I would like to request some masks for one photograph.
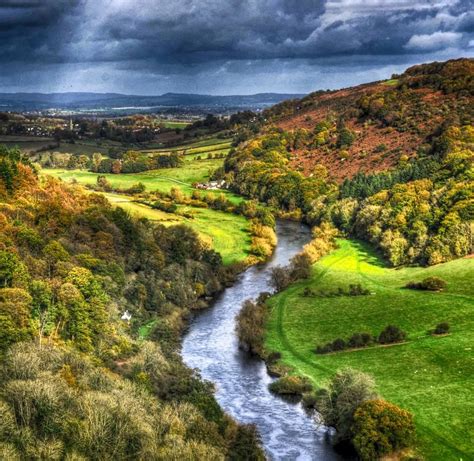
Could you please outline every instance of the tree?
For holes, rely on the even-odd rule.
[[[289,268],[280,266],[272,268],[271,275],[271,283],[275,288],[277,292],[281,291],[287,287],[291,282],[291,276]]]
[[[351,369],[346,369],[336,373],[331,380],[328,389],[323,389],[318,391],[316,399],[316,408],[320,413],[325,425],[330,426],[335,428],[337,432],[336,437],[336,443],[341,443],[348,442],[352,439],[353,433],[352,428],[354,421],[353,417],[356,410],[363,402],[376,398],[375,384],[372,377],[364,373]]]
[[[308,279],[311,275],[312,267],[312,263],[311,258],[308,254],[304,253],[300,253],[293,257],[291,261],[291,278],[295,280]]]
[[[4,349],[13,343],[27,339],[31,335],[30,312],[32,299],[28,292],[19,288],[4,288],[0,290],[0,350]]]
[[[106,176],[102,175],[98,175],[100,176],[97,176],[97,186],[101,189],[105,191],[110,191],[112,187]]]
[[[17,256],[13,253],[6,251],[0,251],[0,286],[7,287],[12,285],[17,268],[17,267],[20,262]]]
[[[65,261],[69,261],[70,257],[68,253],[62,245],[57,240],[53,240],[47,244],[43,250],[43,253],[48,264],[49,275],[52,276],[58,262]]]
[[[415,430],[412,414],[405,410],[401,409],[395,405],[380,399],[363,402],[357,409],[354,414],[354,423],[352,428],[353,434],[353,444],[357,451],[360,457],[364,461],[375,461],[396,451],[409,447],[413,442],[415,434]]]
[[[92,171],[97,172],[102,159],[102,155],[99,153],[93,153],[91,159]]]

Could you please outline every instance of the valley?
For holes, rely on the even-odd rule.
[[[351,240],[338,240],[337,249],[314,265],[310,278],[297,283],[273,297],[269,302],[270,314],[265,345],[270,351],[281,351],[283,363],[291,367],[292,372],[308,376],[317,387],[326,381],[339,369],[350,367],[369,373],[374,377],[378,389],[383,397],[413,412],[418,430],[419,443],[428,459],[442,460],[459,458],[468,459],[472,456],[471,429],[474,422],[470,406],[466,404],[472,391],[471,378],[474,372],[472,345],[473,341],[474,295],[474,260],[466,258],[428,268],[410,267],[399,269],[390,268],[371,248],[362,242]],[[366,332],[373,336],[378,334],[388,325],[395,325],[407,332],[406,342],[388,347],[372,346],[360,349],[334,352],[322,355],[315,353],[316,347],[339,338],[347,339],[355,333]],[[432,276],[440,277],[447,282],[447,288],[441,292],[425,292],[406,289],[404,285],[413,280],[420,280]],[[360,284],[371,292],[367,296],[332,295],[340,288],[346,289],[351,284]],[[449,336],[434,336],[429,332],[442,322],[450,324]],[[320,294],[304,296],[308,289]]]
[[[0,413],[0,459],[256,460],[272,459],[455,460],[472,458],[472,358],[474,293],[473,224],[474,220],[473,147],[473,59],[460,59],[411,67],[387,80],[331,91],[319,91],[260,110],[201,115],[188,120],[168,118],[155,114],[109,114],[102,119],[78,113],[72,118],[8,112],[0,114]]]

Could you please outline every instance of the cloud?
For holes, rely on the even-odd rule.
[[[423,51],[434,51],[454,46],[458,44],[462,38],[462,34],[455,32],[439,32],[439,31],[431,34],[413,35],[404,47],[410,50]]]
[[[193,87],[193,80],[205,86],[199,76],[226,82],[228,92],[232,92],[231,79],[238,81],[239,76],[229,70],[236,66],[243,72],[256,72],[254,82],[267,80],[290,86],[291,82],[286,76],[293,63],[312,62],[312,66],[330,60],[340,68],[366,58],[374,69],[388,61],[409,63],[437,59],[448,49],[452,56],[467,55],[469,42],[474,39],[474,16],[471,10],[472,0],[301,0],[0,0],[0,59],[2,63],[2,84],[17,88],[20,72],[22,85],[55,85],[64,88],[64,82],[73,82],[75,89],[104,85],[123,88],[122,82],[130,82],[132,76],[156,83],[156,88],[164,88],[166,81],[172,81],[181,91]],[[252,75],[246,75],[247,82],[252,80]],[[247,67],[238,63],[254,63]]]

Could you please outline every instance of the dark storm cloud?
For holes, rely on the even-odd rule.
[[[439,57],[472,54],[474,18],[471,0],[179,0],[0,0],[0,56],[5,70],[0,78],[0,85],[9,85],[9,69],[24,68],[23,80],[43,77],[46,82],[53,71],[56,83],[61,73],[64,78],[77,79],[79,70],[84,79],[97,79],[116,86],[118,78],[125,79],[133,73],[146,80],[160,82],[160,89],[169,77],[189,88],[189,77],[207,77],[227,81],[233,76],[232,63],[241,70],[272,75],[280,69],[290,69],[292,64],[306,62],[307,66],[320,66],[329,58],[335,66],[345,65],[347,76],[357,57],[369,58],[371,68],[377,68],[385,59],[392,62],[435,59]]]

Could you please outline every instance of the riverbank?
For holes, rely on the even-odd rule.
[[[474,338],[472,320],[474,313],[474,290],[471,282],[474,278],[474,264],[472,259],[462,259],[427,268],[414,267],[398,269],[387,268],[382,260],[366,245],[358,241],[340,240],[338,249],[314,265],[311,278],[294,284],[268,301],[271,310],[265,345],[268,350],[282,352],[281,363],[299,374],[309,377],[317,387],[321,387],[339,369],[349,366],[373,375],[383,397],[414,413],[422,453],[429,460],[472,459],[473,412],[466,405],[470,400],[474,370],[471,347]],[[397,325],[408,333],[408,342],[393,348],[373,348],[343,351],[327,355],[316,355],[314,349],[319,345],[360,332],[378,333],[389,324]],[[422,279],[429,276],[438,276],[447,281],[447,290],[437,293],[403,289],[407,282]],[[346,290],[349,284],[360,284],[373,294],[365,296],[304,296],[305,290],[330,293],[342,288]],[[431,336],[428,332],[441,322],[449,322],[452,335],[441,337]]]
[[[259,359],[250,357],[239,349],[235,329],[235,319],[245,299],[255,299],[260,293],[272,291],[269,281],[272,268],[278,265],[286,265],[294,255],[300,252],[302,248],[311,238],[310,232],[307,227],[295,222],[278,222],[277,227],[278,244],[271,260],[264,264],[250,267],[238,277],[234,285],[223,291],[209,309],[198,313],[191,323],[183,341],[182,354],[185,364],[191,368],[197,368],[203,378],[215,384],[217,401],[224,410],[239,422],[255,424],[261,436],[265,450],[270,459],[284,459],[335,460],[339,459],[326,440],[324,430],[315,426],[314,421],[305,411],[301,405],[288,402],[271,393],[268,387],[273,380],[268,374],[264,363]]]

